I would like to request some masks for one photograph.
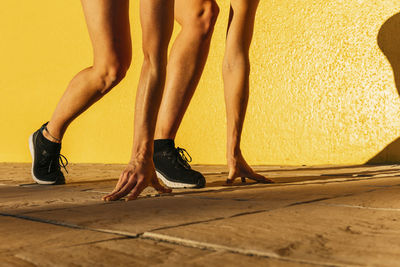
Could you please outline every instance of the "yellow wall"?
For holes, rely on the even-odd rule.
[[[368,162],[388,162],[400,160],[400,103],[394,77],[400,85],[400,4],[398,0],[261,0],[257,15],[255,35],[251,53],[252,68],[250,101],[243,137],[243,152],[251,164],[351,164]],[[27,143],[28,135],[48,119],[71,77],[79,70],[92,63],[90,44],[79,1],[61,0],[24,1],[4,1],[0,10],[0,117],[1,121],[0,162],[30,162]],[[141,61],[137,1],[131,1],[131,15],[134,53],[132,66],[125,80],[108,95],[72,124],[63,142],[63,152],[71,162],[92,162],[125,163],[129,158],[132,135],[133,104]],[[194,163],[225,164],[225,120],[221,69],[229,1],[219,1],[221,10],[213,39],[209,60],[197,92],[190,106],[177,138],[177,144],[186,148],[194,158]]]

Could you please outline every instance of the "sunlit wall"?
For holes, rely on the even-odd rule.
[[[400,134],[400,102],[395,80],[400,84],[400,2],[393,0],[335,0],[331,1],[313,0],[261,0],[257,15],[254,39],[251,50],[251,93],[242,144],[243,153],[251,164],[309,165],[324,164],[357,164],[367,162],[387,162],[400,161],[400,144],[396,141]],[[90,43],[79,1],[58,0],[24,1],[4,1],[0,10],[0,111],[1,117],[0,162],[30,162],[27,142],[29,135],[49,118],[70,79],[77,71],[90,65],[92,60]],[[132,136],[133,105],[142,58],[140,44],[140,31],[138,19],[138,1],[131,1],[131,15],[133,42],[133,62],[125,80],[108,95],[73,123],[66,134],[63,144],[63,152],[71,162],[125,163],[129,158]],[[229,0],[218,1],[221,10],[213,37],[210,55],[200,84],[182,124],[176,142],[190,152],[194,163],[209,164],[224,164],[226,129],[221,66],[229,7]]]

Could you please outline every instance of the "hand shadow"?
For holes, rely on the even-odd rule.
[[[393,70],[395,83],[395,84],[400,96],[400,13],[397,13],[388,19],[381,27],[378,34],[377,39],[378,45],[381,50],[388,60]],[[400,137],[395,140],[386,146],[385,148],[372,158],[366,162],[366,164],[393,163],[400,163]]]

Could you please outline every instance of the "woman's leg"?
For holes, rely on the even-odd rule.
[[[246,112],[249,94],[249,75],[250,71],[249,54],[249,48],[251,43],[253,32],[255,16],[259,0],[231,0],[231,5],[226,44],[226,48],[223,66],[223,73],[225,98],[227,121],[227,161],[229,169],[228,182],[233,182],[235,178],[240,177],[243,179],[246,177],[261,182],[272,182],[272,181],[254,172],[246,162],[241,153],[240,144],[242,130]]]
[[[153,160],[153,144],[154,134],[157,116],[162,96],[165,81],[167,60],[167,50],[173,27],[174,0],[141,0],[141,5],[140,9],[141,17],[143,47],[144,59],[136,97],[134,137],[131,160],[122,173],[118,182],[113,192],[105,196],[103,200],[116,200],[128,195],[127,200],[135,199],[148,185],[152,186],[160,192],[171,192],[160,185],[156,175]]]
[[[88,108],[122,80],[129,67],[131,60],[131,42],[129,20],[129,0],[98,0],[94,1],[90,0],[81,0],[87,24],[90,37],[93,45],[94,59],[93,66],[83,70],[74,77],[59,102],[47,127],[52,136],[61,140],[68,126],[74,119]],[[45,137],[52,141],[55,141],[46,131],[42,131]]]
[[[219,11],[218,6],[214,0],[175,0],[175,18],[182,28],[173,45],[170,54],[167,69],[167,76],[164,94],[158,117],[155,138],[158,139],[174,139],[185,112],[194,93],[202,73],[208,54],[212,35],[214,27]]]
[[[94,65],[82,71],[73,78],[64,94],[60,100],[47,127],[44,125],[29,137],[29,145],[32,156],[32,177],[37,183],[44,184],[49,184],[64,183],[64,176],[60,169],[59,161],[60,159],[61,140],[68,126],[75,118],[89,107],[120,81],[124,76],[126,71],[129,67],[131,59],[131,42],[129,24],[129,0],[98,0],[94,1],[90,0],[82,0],[83,9],[86,19],[89,32],[92,42],[94,54]]]
[[[154,163],[160,179],[168,186],[172,188],[202,188],[205,184],[205,179],[202,174],[190,168],[188,163],[181,156],[175,146],[174,140],[180,124],[198,83],[204,67],[208,54],[214,25],[219,11],[215,0],[175,0],[175,19],[181,26],[181,30],[173,44],[169,55],[169,59],[167,67],[167,76],[164,93],[161,104],[156,125],[155,137],[154,148]]]

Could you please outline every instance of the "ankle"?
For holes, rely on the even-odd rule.
[[[56,137],[56,136],[51,133],[50,132],[47,127],[47,126],[43,129],[42,133],[45,138],[50,141],[56,143],[61,143],[61,138]]]
[[[157,139],[155,140],[154,141],[154,153],[171,149],[175,148],[175,146],[174,139]]]

